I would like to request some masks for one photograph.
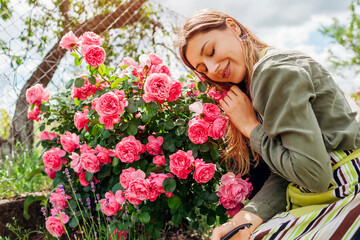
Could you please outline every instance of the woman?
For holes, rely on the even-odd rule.
[[[240,212],[229,222],[213,230],[212,239],[217,240],[237,226],[246,223],[252,223],[251,227],[240,231],[234,239],[259,239],[294,239],[298,237],[309,237],[313,239],[352,239],[360,225],[360,196],[359,192],[360,167],[359,152],[352,152],[360,147],[360,127],[342,92],[325,69],[311,58],[299,52],[274,49],[262,42],[249,30],[229,15],[213,10],[205,9],[190,17],[179,34],[179,52],[185,64],[209,84],[228,90],[227,96],[219,103],[229,118],[227,159],[235,158],[242,174],[248,173],[251,164],[259,162],[259,155],[273,172],[262,188]],[[255,157],[251,161],[247,148],[249,143]],[[349,223],[345,227],[343,221]],[[290,188],[286,190],[290,181]],[[287,210],[296,209],[285,212],[287,204]]]

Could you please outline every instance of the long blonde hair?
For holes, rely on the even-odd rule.
[[[211,9],[203,9],[192,16],[188,18],[182,29],[179,30],[178,35],[178,40],[177,45],[183,62],[187,66],[198,76],[205,80],[207,86],[211,85],[220,88],[227,89],[231,87],[232,83],[218,83],[213,81],[205,75],[198,72],[196,70],[190,63],[185,55],[187,48],[188,41],[195,35],[198,33],[204,33],[215,29],[222,30],[226,28],[226,19],[230,18],[240,27],[241,33],[238,40],[242,41],[244,51],[246,67],[247,71],[241,87],[242,91],[251,98],[249,90],[253,67],[259,59],[259,55],[262,49],[269,46],[258,39],[255,34],[232,17],[224,13]],[[242,175],[243,175],[249,172],[251,163],[249,148],[249,141],[229,120],[229,122],[225,139],[227,146],[225,157],[226,167],[231,166],[231,170],[237,171]],[[259,155],[251,149],[253,157],[253,161],[256,165],[259,161]],[[230,159],[234,160],[231,165]]]

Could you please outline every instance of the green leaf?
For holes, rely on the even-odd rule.
[[[137,111],[137,106],[134,100],[133,99],[129,99],[128,101],[128,105],[127,108],[126,108],[129,113],[133,113]]]
[[[28,211],[31,204],[37,201],[43,201],[46,205],[47,201],[47,200],[45,196],[41,196],[35,197],[31,195],[27,197],[24,203],[24,209],[23,214],[26,220],[29,220],[30,218],[29,212]]]
[[[179,126],[181,127],[176,128],[175,133],[178,137],[179,136],[183,135],[187,128],[183,126]]]
[[[36,104],[31,104],[30,107],[31,112],[34,108],[36,106],[34,105]]]
[[[191,75],[186,75],[186,77],[190,79],[194,79],[195,78]]]
[[[26,178],[25,179],[26,181],[30,181],[35,175],[40,175],[38,174],[42,175],[42,171],[41,168],[37,168],[33,170],[29,173],[28,173]]]
[[[168,198],[168,205],[170,209],[178,209],[181,205],[182,204],[181,200],[178,196],[174,195],[176,196],[172,196],[171,198]]]
[[[176,126],[184,126],[186,124],[186,120],[181,118],[177,119],[175,122]]]
[[[154,228],[151,235],[153,239],[160,239],[161,235],[161,233],[160,229]]]
[[[226,209],[221,205],[219,205],[217,206],[215,211],[216,215],[221,216],[225,214],[226,213]]]
[[[120,160],[117,158],[113,158],[112,162],[112,166],[115,167],[119,164]]]
[[[106,68],[104,64],[103,64],[99,66],[98,69],[98,73],[101,75],[106,75]]]
[[[217,203],[219,201],[219,197],[217,196],[215,192],[213,192],[209,195],[208,200],[210,203]]]
[[[111,84],[110,88],[111,86],[111,89],[116,88],[118,88],[119,83],[125,80],[127,78],[118,78]]]
[[[50,109],[49,105],[43,104],[42,103],[39,107],[42,112],[48,112]]]
[[[138,126],[136,124],[132,123],[130,123],[130,124],[126,130],[126,132],[130,135],[136,135],[138,131]]]
[[[176,212],[172,217],[171,221],[172,221],[175,226],[179,225],[181,223],[182,219],[180,212]]]
[[[193,223],[192,221],[191,227],[195,230],[199,229],[199,222],[198,221],[194,221]]]
[[[85,180],[89,183],[93,180],[94,174],[87,171],[85,173]]]
[[[205,92],[207,88],[206,87],[202,81],[198,81],[200,82],[197,82],[196,87],[200,92]]]
[[[102,137],[105,139],[107,139],[109,137],[110,133],[108,130],[106,130],[102,133]]]
[[[174,192],[176,188],[176,183],[175,179],[169,177],[165,179],[162,184],[163,188],[167,193]]]
[[[88,79],[89,82],[93,85],[97,84],[96,83],[96,78],[94,76],[90,76]]]
[[[206,143],[201,144],[199,150],[200,148],[200,152],[208,152],[210,150],[211,146],[208,142],[204,142]]]
[[[168,130],[170,130],[174,128],[175,126],[175,124],[173,120],[171,119],[167,119],[164,123],[165,128]]]
[[[119,181],[118,183],[113,186],[111,191],[115,194],[118,190],[124,191],[125,190],[120,183]]]
[[[45,129],[45,125],[46,124],[42,123],[39,128],[41,130],[39,131],[44,131]]]
[[[97,136],[98,132],[99,133],[96,124],[91,130],[91,135],[93,136]]]
[[[111,170],[112,170],[111,164],[105,164],[101,166],[100,170],[97,174],[97,175],[100,179],[103,178],[104,178],[110,175],[111,174]]]
[[[71,217],[70,222],[69,220],[68,226],[71,228],[76,228],[78,226],[78,222],[75,217]]]
[[[149,213],[147,212],[142,212],[139,214],[139,218],[140,222],[145,223],[149,223],[151,218]]]
[[[76,105],[80,105],[81,102],[82,101],[77,98],[75,98],[74,101]]]
[[[128,128],[129,124],[129,122],[125,122],[121,123],[119,127],[120,131],[124,131]]]
[[[141,120],[145,123],[149,121],[151,118],[147,113],[143,113],[141,116]]]
[[[210,210],[207,215],[207,223],[209,226],[213,225],[216,221],[216,216],[213,210]]]
[[[219,156],[219,151],[216,147],[212,147],[210,151],[211,156],[213,160],[217,160]]]
[[[76,78],[75,81],[75,87],[80,88],[84,85],[85,81],[85,79],[83,78]]]
[[[66,84],[66,89],[70,89],[73,85],[74,83],[74,79],[69,80]]]

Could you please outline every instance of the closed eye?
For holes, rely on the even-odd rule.
[[[215,48],[213,48],[212,53],[211,52],[210,56],[213,56],[215,52]]]

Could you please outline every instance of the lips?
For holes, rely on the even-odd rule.
[[[228,78],[230,74],[230,60],[224,69],[222,75],[223,78]]]

